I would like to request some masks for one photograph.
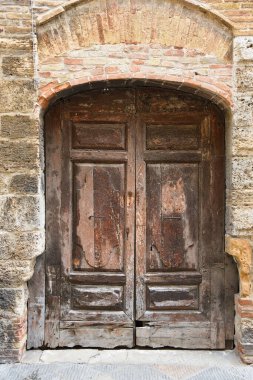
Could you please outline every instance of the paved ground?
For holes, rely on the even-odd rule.
[[[111,350],[82,349],[78,350],[71,350],[41,351],[37,350],[27,352],[24,356],[21,364],[4,365],[0,365],[0,380],[253,380],[253,366],[249,366],[242,364],[234,351],[196,351],[174,350]]]

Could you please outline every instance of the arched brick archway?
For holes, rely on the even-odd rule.
[[[152,83],[156,86],[160,87],[176,89],[200,96],[210,100],[221,108],[230,113],[233,106],[230,88],[211,78],[208,82],[202,78],[194,80],[190,78],[182,76],[155,74],[151,73],[147,70],[144,75],[138,72],[137,73],[111,74],[102,75],[91,77],[83,77],[62,83],[55,81],[47,85],[41,89],[38,103],[43,113],[51,103],[62,97],[64,97],[77,92],[81,89],[88,88],[99,88],[107,85],[109,86],[113,83],[117,83],[125,84],[130,82],[135,83],[141,82],[145,85],[151,85]],[[104,82],[104,86],[100,84]]]

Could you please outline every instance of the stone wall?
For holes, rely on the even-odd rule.
[[[39,115],[63,91],[81,84],[102,80],[130,78],[150,79],[173,83],[175,88],[188,88],[193,92],[207,97],[227,110],[227,192],[226,233],[235,237],[244,238],[253,243],[253,147],[253,100],[253,10],[251,1],[217,0],[196,1],[180,0],[93,1],[31,0],[2,0],[0,6],[0,251],[0,361],[18,361],[26,343],[26,306],[27,298],[26,281],[32,276],[35,259],[44,249],[44,199],[42,174],[43,170],[43,130]],[[241,351],[242,356],[247,355],[247,362],[253,362],[253,342],[243,335],[246,330],[242,328],[241,316],[237,316],[238,348],[242,342],[246,342]],[[87,16],[88,12],[93,18],[91,23]],[[253,274],[251,270],[251,281],[253,284]],[[203,8],[211,11],[203,13]],[[238,310],[245,304],[242,301]],[[253,291],[249,298],[253,298]]]
[[[34,258],[43,251],[43,213],[40,178],[41,166],[39,147],[39,124],[33,115],[34,106],[36,101],[36,91],[34,79],[33,45],[32,30],[32,16],[29,0],[2,0],[0,4],[0,362],[18,360],[26,342],[26,303],[27,297],[26,282],[33,274]]]

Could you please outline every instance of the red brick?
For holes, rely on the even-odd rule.
[[[57,80],[53,81],[52,81],[46,85],[40,88],[40,92],[41,94],[44,93],[53,88],[58,84],[59,84],[59,81]]]
[[[136,65],[132,64],[130,68],[130,71],[133,72],[140,72],[141,70],[139,66],[140,65]]]
[[[144,60],[139,59],[137,60],[133,60],[132,64],[133,63],[135,65],[143,65],[144,64]]]
[[[67,65],[82,65],[83,63],[83,59],[75,58],[64,58],[64,63]]]
[[[108,66],[110,67],[105,67],[105,72],[110,74],[111,72],[112,74],[115,73],[121,72],[120,71],[118,66]]]
[[[40,72],[40,77],[44,78],[48,78],[51,77],[51,72]]]
[[[53,88],[53,91],[56,93],[67,89],[71,87],[71,85],[69,81],[64,83],[63,83]]]

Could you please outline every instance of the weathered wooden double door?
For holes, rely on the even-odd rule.
[[[89,91],[75,95],[54,105],[46,116],[46,226],[47,236],[46,259],[46,305],[45,344],[51,347],[76,345],[86,347],[146,346],[157,347],[165,346],[189,348],[223,348],[225,344],[225,277],[223,243],[224,203],[224,125],[222,116],[216,107],[200,98],[176,91],[141,87],[137,88],[115,88]]]

